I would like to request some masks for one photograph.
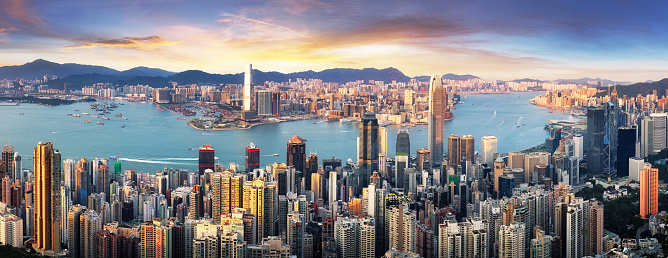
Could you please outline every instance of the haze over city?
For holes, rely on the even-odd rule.
[[[265,71],[291,72],[337,68],[396,67],[409,76],[429,75],[433,72],[445,73],[472,74],[488,79],[510,80],[525,77],[549,80],[587,77],[636,82],[661,79],[668,64],[666,44],[668,21],[664,14],[665,3],[648,1],[550,1],[504,1],[500,2],[436,1],[313,1],[294,0],[280,1],[53,1],[2,0],[0,6],[0,65],[18,65],[40,58],[60,63],[80,63],[106,66],[121,70],[139,66],[155,67],[177,72],[193,69],[214,73],[239,73],[241,64],[250,63]]]

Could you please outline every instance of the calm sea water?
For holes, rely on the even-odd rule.
[[[159,111],[153,103],[126,102],[108,115],[110,121],[89,116],[73,117],[66,114],[97,113],[85,103],[52,107],[32,104],[23,104],[19,106],[0,106],[0,142],[9,142],[24,158],[24,167],[31,167],[32,150],[38,142],[51,142],[62,154],[63,159],[106,158],[120,154],[123,169],[133,168],[139,171],[151,172],[162,169],[166,165],[173,168],[197,170],[197,148],[204,144],[212,145],[220,163],[227,164],[233,162],[244,166],[245,146],[252,142],[261,148],[261,165],[285,161],[286,142],[294,135],[307,139],[306,145],[307,151],[317,153],[320,159],[335,157],[344,160],[356,158],[356,138],[359,133],[357,123],[326,123],[321,120],[310,120],[262,125],[246,130],[222,131],[199,131],[186,125],[186,121],[167,111]],[[527,148],[543,143],[548,134],[543,128],[548,119],[574,119],[556,112],[551,114],[544,108],[529,104],[529,100],[540,93],[516,93],[496,95],[467,95],[453,112],[457,119],[445,122],[445,137],[451,134],[475,136],[476,150],[479,151],[479,139],[485,135],[495,135],[498,139],[498,152],[506,152]],[[427,148],[427,126],[419,126],[408,128],[410,134],[412,154],[415,155],[415,148]],[[388,126],[388,153],[394,155],[396,134],[400,126]],[[121,112],[127,121],[113,115]],[[527,126],[516,127],[516,123]],[[105,125],[97,125],[98,120]],[[85,124],[84,119],[91,120]]]

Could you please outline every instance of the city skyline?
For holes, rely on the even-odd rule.
[[[123,70],[138,66],[147,66],[176,71],[199,69],[213,73],[236,73],[241,71],[239,64],[251,63],[281,72],[291,72],[335,68],[396,67],[410,76],[420,76],[434,72],[478,75],[484,78],[507,80],[526,77],[548,79],[595,77],[637,82],[664,78],[662,70],[657,68],[668,64],[666,47],[660,44],[668,37],[662,30],[668,23],[659,10],[663,9],[655,3],[636,2],[631,5],[623,2],[587,3],[572,2],[542,3],[520,1],[487,4],[442,2],[388,2],[384,3],[296,1],[237,3],[203,3],[193,4],[176,1],[92,3],[41,3],[5,0],[0,8],[0,46],[5,50],[0,65],[18,65],[40,58],[62,63],[88,63]]]

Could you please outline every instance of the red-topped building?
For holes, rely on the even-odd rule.
[[[252,143],[250,143],[250,145],[246,147],[246,170],[247,172],[251,172],[255,169],[259,168],[260,162],[260,149]]]
[[[215,153],[213,148],[209,145],[203,145],[203,146],[199,148],[199,175],[204,175],[204,171],[207,169],[215,170],[214,169]]]

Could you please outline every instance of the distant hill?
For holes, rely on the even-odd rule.
[[[106,75],[119,73],[119,71],[109,68],[101,66],[85,65],[70,63],[60,64],[41,59],[34,60],[35,61],[21,65],[0,67],[0,78],[11,79],[21,78],[26,79],[41,79],[45,75],[55,75],[61,78],[67,76],[83,74],[93,74],[93,73]]]
[[[466,81],[464,80],[475,79],[480,79],[480,77],[468,74],[464,75],[460,75],[449,73],[441,75],[442,80],[443,79],[458,80]],[[429,81],[431,77],[432,76],[428,75],[426,76],[419,76],[413,77],[413,79],[417,79],[419,81]]]
[[[611,80],[598,78],[593,79],[591,78],[582,78],[578,79],[559,79],[554,81],[556,82],[566,84],[566,83],[579,84],[586,84],[589,82],[594,82],[601,81],[601,83],[602,87],[606,87],[609,85],[628,85],[632,83],[633,82],[625,82],[627,81],[620,82],[616,82]]]
[[[152,68],[141,66],[134,68],[117,73],[116,75],[123,77],[132,77],[137,76],[154,77],[158,76],[161,77],[167,77],[176,74],[175,72],[172,72],[156,68]]]
[[[617,90],[618,96],[626,95],[629,97],[636,96],[639,94],[644,95],[651,94],[655,89],[659,98],[665,95],[666,91],[668,88],[668,78],[665,78],[659,81],[648,83],[637,83],[626,86],[622,86],[618,85]],[[609,91],[605,91],[597,94],[596,96],[600,96],[607,95]],[[605,89],[609,88],[610,91],[612,91],[612,87],[604,87]]]

